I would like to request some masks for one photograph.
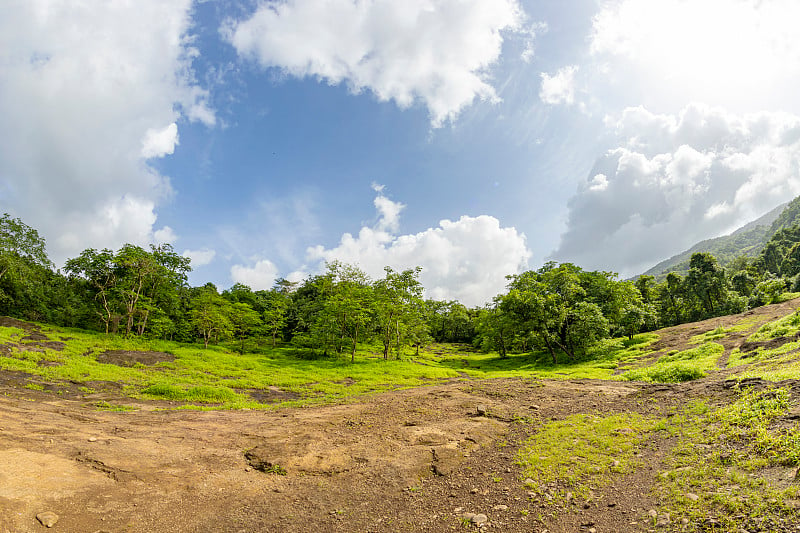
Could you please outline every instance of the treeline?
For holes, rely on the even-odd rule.
[[[6,215],[0,218],[0,314],[64,326],[96,330],[110,334],[170,339],[183,342],[226,343],[241,351],[259,346],[290,345],[315,356],[348,355],[352,360],[359,344],[369,343],[381,350],[384,359],[414,353],[430,342],[470,343],[477,349],[498,352],[501,357],[540,349],[555,362],[586,358],[599,340],[737,312],[775,301],[786,291],[800,291],[800,225],[778,231],[757,258],[738,257],[723,269],[709,253],[693,254],[686,277],[671,272],[661,284],[651,276],[642,276],[634,281],[620,281],[613,272],[585,271],[571,263],[548,263],[541,268],[508,277],[507,291],[482,308],[468,308],[457,301],[424,300],[419,267],[399,272],[387,267],[382,278],[373,280],[356,266],[332,262],[324,273],[296,283],[281,279],[269,290],[254,290],[240,283],[220,292],[213,284],[190,288],[186,278],[191,269],[190,260],[177,254],[170,245],[143,247],[126,245],[116,251],[88,249],[66,262],[63,271],[55,270],[46,254],[44,239],[21,221]]]

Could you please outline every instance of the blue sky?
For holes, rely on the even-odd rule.
[[[800,104],[793,92],[800,78],[800,46],[792,26],[800,11],[794,1],[694,0],[535,1],[531,0],[430,0],[140,1],[128,4],[89,0],[77,6],[46,0],[29,0],[0,5],[0,207],[41,231],[57,264],[87,248],[167,242],[193,259],[192,284],[213,282],[223,289],[237,282],[267,289],[278,275],[301,280],[334,259],[357,263],[374,277],[387,265],[400,269],[420,265],[428,296],[481,304],[503,289],[506,276],[554,259],[631,276],[703,239],[726,233],[800,193]]]

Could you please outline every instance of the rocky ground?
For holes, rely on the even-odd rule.
[[[78,532],[273,532],[366,532],[483,530],[517,532],[619,532],[656,530],[658,504],[651,490],[672,443],[670,437],[654,437],[639,450],[639,467],[632,472],[615,474],[609,485],[595,489],[590,499],[558,505],[527,490],[521,468],[515,460],[520,445],[544,423],[580,413],[607,414],[622,412],[656,414],[698,398],[724,403],[734,394],[724,372],[687,384],[663,385],[609,381],[544,381],[520,379],[470,380],[466,378],[428,387],[367,396],[343,405],[258,411],[155,410],[164,403],[141,402],[135,412],[97,411],[96,401],[118,399],[122,393],[109,384],[94,394],[80,394],[81,383],[63,395],[23,388],[27,376],[5,372],[0,377],[0,533],[42,531],[49,521],[53,531]],[[679,349],[691,337],[735,319],[725,318],[664,330],[660,342]],[[762,309],[764,321],[790,312],[800,301]],[[678,516],[665,529],[681,530]],[[725,344],[728,349],[745,340],[743,336]]]

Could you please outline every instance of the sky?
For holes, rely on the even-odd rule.
[[[354,262],[376,279],[387,265],[397,270],[421,266],[426,296],[480,306],[505,289],[507,275],[534,269],[551,260],[632,276],[702,240],[729,232],[800,194],[800,40],[795,36],[800,4],[794,0],[339,0],[152,0],[118,1],[5,0],[0,7],[0,209],[40,231],[57,266],[85,249],[168,243],[193,261],[189,283],[269,289],[278,276],[297,281],[324,271],[326,261]]]

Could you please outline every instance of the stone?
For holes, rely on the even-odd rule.
[[[509,507],[506,505],[497,505],[492,508],[495,511],[504,511],[508,510]]]
[[[97,440],[97,438],[93,436],[91,437],[89,437],[88,440],[90,442],[96,442]]]
[[[51,511],[46,511],[36,515],[36,519],[43,525],[48,528],[52,527],[59,521],[59,516],[55,513]]]
[[[658,515],[658,511],[652,509],[648,511],[648,516],[655,519]]]
[[[688,518],[682,518],[680,522],[681,522],[682,525],[688,525],[690,521],[689,520]]]
[[[484,405],[478,405],[476,409],[478,417],[479,416],[486,416],[487,412],[487,407]]]
[[[480,525],[485,523],[488,522],[488,517],[484,514],[476,514],[471,517],[471,522],[476,525]]]
[[[699,500],[699,496],[693,493],[689,492],[685,494],[686,498],[694,502],[698,501]]]
[[[477,488],[472,488],[470,491],[471,494],[477,494],[479,491],[479,489]]]

